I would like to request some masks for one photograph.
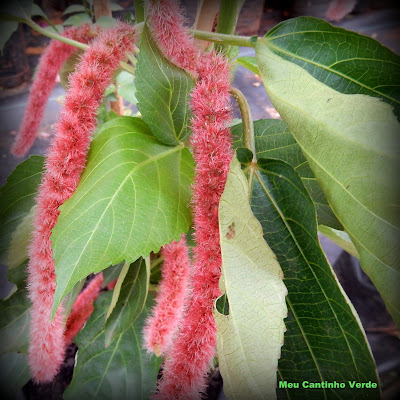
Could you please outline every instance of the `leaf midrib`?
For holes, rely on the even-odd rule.
[[[276,51],[274,52],[285,54],[296,59],[303,61],[307,63],[323,69],[330,73],[335,74],[349,81],[358,85],[363,88],[375,93],[395,103],[400,104],[400,100],[395,99],[391,97],[386,94],[380,92],[371,87],[367,86],[356,80],[336,70],[334,70],[328,67],[316,62],[297,55],[272,44],[269,39],[264,42],[267,46]]]
[[[337,323],[343,335],[352,358],[353,364],[357,373],[358,379],[360,381],[357,365],[351,347],[339,321],[336,313],[333,309],[328,296],[326,295],[325,291],[315,273],[304,253],[302,247],[301,247],[292,231],[291,227],[287,223],[287,221],[279,206],[275,201],[270,195],[268,190],[265,186],[260,176],[258,171],[256,171],[255,174],[259,183],[263,190],[270,200],[274,207],[278,213],[295,244],[304,260],[308,266],[320,288],[330,308],[332,313],[335,317]],[[309,349],[313,359],[316,365],[321,381],[323,381],[322,376],[311,347],[310,346],[307,338],[301,326],[298,322],[297,316],[291,305],[290,299],[288,295],[286,298],[300,329]],[[278,175],[269,171],[273,175]],[[326,393],[324,390],[325,397],[326,399]],[[285,179],[287,177],[282,177]],[[291,182],[288,180],[289,184]]]

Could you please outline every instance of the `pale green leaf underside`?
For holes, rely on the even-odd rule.
[[[184,140],[190,132],[189,122],[190,112],[188,96],[194,85],[194,81],[184,70],[180,69],[166,59],[160,51],[151,36],[147,28],[145,28],[141,36],[140,52],[138,56],[137,68],[135,81],[137,89],[136,97],[139,103],[137,105],[142,115],[143,119],[151,129],[156,137],[163,143],[169,145],[175,145]]]
[[[122,281],[118,296],[111,312],[106,318],[105,329],[105,343],[107,347],[114,338],[126,330],[142,312],[147,298],[150,274],[150,265],[146,265],[146,261],[141,257],[136,262],[130,265],[124,278]],[[113,292],[113,301],[115,296]],[[117,288],[118,282],[114,290]]]
[[[264,232],[264,238],[276,255],[284,274],[284,281],[288,291],[286,299],[288,307],[288,317],[285,321],[287,329],[278,371],[280,381],[298,382],[301,387],[294,389],[278,389],[279,398],[298,399],[321,399],[325,398],[340,399],[354,398],[363,399],[367,396],[374,398],[379,397],[379,389],[351,389],[347,384],[345,388],[304,389],[301,385],[302,381],[317,382],[345,382],[349,380],[378,382],[374,362],[359,319],[350,302],[337,280],[320,246],[317,234],[317,223],[314,205],[298,175],[290,165],[280,160],[267,159],[258,159],[257,168],[253,173],[251,203],[252,211],[261,224]]]
[[[254,122],[254,129],[255,145],[257,158],[274,158],[282,160],[290,164],[300,176],[316,207],[319,223],[339,229],[343,228],[331,209],[325,196],[314,175],[309,166],[307,161],[285,122],[277,119],[263,119]],[[237,148],[243,146],[242,139],[243,131],[242,124],[237,124],[231,128],[232,134],[234,138],[234,147]]]
[[[287,292],[282,280],[283,275],[275,256],[263,238],[262,226],[253,215],[248,202],[249,196],[248,183],[241,169],[239,162],[234,158],[231,164],[226,186],[220,202],[219,213],[220,234],[222,258],[222,275],[220,281],[221,292],[227,295],[229,304],[229,315],[222,315],[214,308],[214,316],[217,326],[217,350],[220,368],[224,383],[224,391],[228,399],[256,399],[275,398],[275,393],[277,376],[276,371],[281,349],[285,327],[283,320],[287,314],[285,299]]]
[[[274,105],[289,127],[307,159],[333,210],[352,240],[360,255],[361,265],[381,294],[389,311],[395,320],[400,324],[400,293],[398,289],[400,263],[399,218],[398,207],[399,203],[398,166],[399,147],[398,143],[399,125],[389,105],[375,98],[363,95],[350,95],[342,94],[324,85],[299,66],[287,61],[270,51],[264,40],[259,40],[256,46],[258,63],[266,89]]]
[[[147,400],[154,391],[161,359],[148,354],[142,347],[142,329],[150,307],[150,297],[144,311],[126,330],[115,338],[109,346],[105,348],[105,333],[104,328],[106,311],[111,299],[111,293],[108,292],[100,295],[95,304],[95,309],[84,328],[77,336],[75,340],[79,348],[72,382],[63,395],[65,400],[75,400],[79,398],[106,400],[114,399],[123,400]]]
[[[87,165],[77,189],[71,198],[60,207],[61,212],[51,238],[56,271],[56,288],[53,307],[53,313],[74,284],[93,272],[97,273],[111,265],[115,265],[123,261],[132,262],[142,256],[147,256],[151,251],[158,252],[161,246],[173,240],[178,240],[182,233],[189,229],[191,222],[191,211],[188,206],[191,199],[191,187],[193,172],[193,159],[189,151],[181,146],[171,147],[160,144],[151,134],[147,127],[140,119],[124,117],[124,126],[110,120],[110,125],[106,124],[93,140],[89,154]]]
[[[337,230],[328,226],[323,225],[319,225],[318,229],[320,233],[321,233],[325,236],[331,240],[347,252],[355,257],[359,258],[358,252],[347,233],[346,232]]]
[[[399,116],[400,108],[400,57],[372,38],[331,25],[325,21],[310,17],[298,17],[280,23],[266,34],[264,42],[270,49],[281,57],[300,66],[321,82],[342,93],[349,94],[364,94],[380,98],[392,105],[395,109],[395,113]]]

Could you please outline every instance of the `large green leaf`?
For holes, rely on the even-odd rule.
[[[30,18],[32,14],[33,0],[14,0],[12,1],[5,1],[1,2],[0,7],[0,19],[11,20],[21,22]]]
[[[27,352],[29,337],[29,331],[30,315],[29,311],[30,307],[30,302],[27,296],[27,292],[25,289],[21,289],[8,299],[9,300],[0,301],[0,354],[15,352]]]
[[[220,238],[222,258],[222,275],[220,279],[220,291],[228,297],[229,309],[222,307],[225,312],[221,314],[216,307],[213,314],[217,325],[217,350],[220,368],[224,383],[224,392],[228,399],[274,399],[277,377],[276,371],[283,341],[285,326],[283,320],[287,315],[287,308],[285,302],[286,288],[283,282],[283,274],[274,254],[264,240],[261,226],[252,213],[249,203],[249,186],[236,156],[231,163],[226,185],[220,201],[219,210]]]
[[[29,381],[31,377],[27,357],[27,355],[18,353],[8,353],[0,356],[0,384],[2,399],[15,399],[18,391]]]
[[[333,213],[323,192],[315,178],[299,146],[284,121],[276,119],[262,119],[254,122],[254,131],[256,152],[257,158],[273,158],[280,159],[292,165],[299,174],[301,178],[316,206],[319,223],[339,229],[343,228]],[[237,124],[231,128],[232,134],[234,138],[234,148],[243,147],[242,137],[243,133],[242,124]]]
[[[188,206],[191,199],[191,187],[193,172],[193,160],[189,151],[181,145],[174,147],[162,145],[153,137],[145,124],[139,118],[125,118],[121,126],[116,122],[106,123],[93,140],[86,167],[77,190],[60,208],[61,212],[51,237],[56,271],[56,288],[53,306],[54,313],[62,299],[76,283],[93,272],[97,273],[111,265],[115,265],[123,261],[132,262],[142,256],[147,257],[151,251],[158,252],[161,246],[173,240],[178,240],[182,233],[189,229],[191,221],[191,211]]]
[[[6,253],[10,243],[11,237],[17,227],[27,215],[35,204],[35,198],[38,186],[41,180],[43,169],[43,157],[39,156],[31,156],[29,159],[18,165],[8,178],[6,183],[0,190],[0,258],[4,263]]]
[[[351,389],[347,381],[368,382],[378,382],[374,362],[365,335],[355,311],[336,278],[318,242],[316,214],[313,203],[300,178],[290,165],[280,160],[271,160],[260,159],[252,177],[251,206],[254,214],[262,225],[265,239],[275,253],[283,271],[288,294],[286,298],[288,307],[288,317],[285,321],[287,329],[278,371],[280,381],[300,383],[299,389],[278,389],[279,397],[293,399],[350,398],[354,399],[379,398],[379,389]],[[302,381],[317,382],[345,382],[346,388],[304,389],[301,385]]]
[[[107,347],[114,338],[118,336],[128,328],[142,312],[147,298],[150,274],[150,265],[146,265],[144,258],[139,258],[136,262],[130,265],[121,287],[116,303],[106,321],[105,328],[105,343]]]
[[[267,33],[263,42],[272,51],[281,57],[295,63],[309,72],[314,78],[340,92],[348,94],[364,94],[380,98],[395,107],[396,116],[400,111],[400,57],[372,38],[331,25],[325,21],[309,17],[299,17],[282,22]]]
[[[190,132],[189,123],[190,111],[188,97],[189,93],[194,85],[194,80],[183,70],[177,67],[166,59],[160,51],[151,36],[148,29],[144,28],[141,38],[140,51],[138,58],[135,83],[137,88],[136,96],[138,100],[138,107],[144,120],[152,130],[155,136],[163,143],[169,145],[175,145],[184,140]]]
[[[74,400],[78,398],[112,400],[150,399],[150,394],[154,391],[161,359],[148,354],[142,347],[142,330],[150,305],[151,299],[149,298],[144,311],[124,332],[117,336],[106,349],[105,344],[105,334],[104,327],[106,310],[111,298],[112,293],[108,292],[100,295],[95,304],[95,309],[84,328],[77,336],[75,341],[79,349],[73,378],[71,384],[64,393],[64,400]]]
[[[337,230],[328,226],[323,225],[319,225],[318,229],[320,233],[321,233],[325,236],[331,240],[347,252],[355,257],[359,258],[359,255],[355,247],[350,238],[346,232]]]
[[[257,57],[264,84],[273,104],[286,122],[308,161],[333,210],[352,240],[360,255],[361,265],[379,291],[395,321],[400,325],[400,293],[398,286],[400,275],[400,243],[399,236],[400,217],[398,210],[400,189],[397,177],[399,164],[399,147],[398,143],[399,125],[389,105],[371,96],[342,94],[326,86],[314,78],[305,70],[271,52],[263,39],[256,44]]]

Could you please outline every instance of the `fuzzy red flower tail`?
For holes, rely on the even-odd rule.
[[[46,171],[43,176],[37,199],[38,209],[35,217],[33,238],[30,248],[30,256],[28,286],[32,303],[29,360],[33,379],[38,382],[51,381],[58,370],[64,358],[65,342],[63,335],[64,327],[62,305],[58,309],[53,322],[49,322],[55,288],[55,270],[51,247],[50,236],[59,214],[58,207],[71,196],[77,186],[86,162],[86,158],[92,134],[96,126],[96,114],[105,90],[111,81],[120,61],[126,58],[126,53],[133,51],[135,30],[131,25],[121,24],[104,31],[92,42],[90,47],[84,54],[74,73],[70,77],[70,88],[66,96],[65,104],[55,128],[55,135],[46,159]]]
[[[194,188],[194,216],[196,246],[194,250],[195,262],[193,268],[191,282],[192,295],[178,334],[168,351],[162,379],[158,387],[157,399],[199,399],[206,386],[205,378],[215,353],[216,341],[216,326],[212,313],[214,300],[220,295],[219,282],[222,261],[219,239],[218,210],[219,201],[225,186],[232,154],[232,141],[229,126],[232,117],[230,108],[229,91],[231,74],[229,65],[223,57],[214,53],[200,55],[192,39],[181,24],[182,19],[175,1],[161,0],[154,3],[148,13],[150,24],[159,45],[167,57],[180,66],[198,77],[191,101],[193,113],[192,126],[192,143],[196,165],[196,174]]]
[[[73,340],[77,334],[82,328],[94,310],[93,304],[100,293],[103,283],[103,273],[100,272],[89,282],[87,286],[78,296],[72,308],[66,324],[65,336],[65,344],[69,345]]]
[[[164,260],[162,271],[162,279],[156,299],[156,305],[151,316],[146,322],[144,330],[144,346],[149,352],[153,352],[158,356],[165,352],[171,344],[173,337],[176,332],[184,310],[185,302],[188,292],[189,271],[190,261],[188,251],[184,235],[179,242],[173,242],[162,249],[162,253]]]
[[[24,156],[30,149],[36,138],[38,129],[43,116],[46,104],[56,83],[57,76],[63,64],[77,49],[72,46],[57,40],[52,40],[40,59],[36,76],[31,88],[27,105],[21,126],[11,150],[12,154],[19,157]],[[86,24],[79,27],[71,27],[65,30],[62,36],[84,43],[89,43],[93,38],[95,33],[91,31],[90,25]]]

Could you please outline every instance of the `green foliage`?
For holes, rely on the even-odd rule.
[[[64,393],[64,400],[74,400],[78,398],[83,398],[105,400],[116,399],[120,400],[143,399],[148,399],[154,390],[161,359],[150,355],[142,348],[142,330],[144,322],[151,304],[151,300],[149,296],[144,310],[138,318],[123,332],[116,336],[109,346],[105,348],[105,314],[112,295],[108,292],[100,295],[95,304],[95,310],[83,329],[77,336],[75,341],[79,348],[73,379],[70,385]]]
[[[69,6],[64,10],[63,15],[64,15],[70,14],[78,12],[80,13],[85,12],[85,7],[82,5],[84,4],[73,4]]]
[[[392,105],[395,109],[395,113],[399,117],[400,107],[400,57],[373,39],[341,28],[335,27],[322,20],[310,17],[299,17],[282,22],[268,32],[263,40],[257,46],[267,46],[270,50],[284,59],[292,62],[301,67],[322,83],[342,93],[349,94],[364,94],[380,98]],[[282,72],[280,76],[285,76]]]
[[[150,34],[148,29],[144,28],[141,38],[140,51],[138,58],[136,76],[136,83],[137,91],[136,96],[139,102],[138,107],[144,120],[152,130],[155,136],[163,143],[169,145],[175,145],[184,140],[190,132],[189,125],[189,119],[190,117],[188,95],[194,85],[193,79],[184,71],[180,69],[166,59],[161,53]]]
[[[288,293],[287,297],[288,317],[285,321],[287,330],[279,366],[279,377],[281,381],[302,382],[306,380],[311,382],[334,381],[341,382],[349,380],[378,382],[373,359],[364,333],[357,316],[349,300],[341,288],[318,242],[315,207],[298,175],[289,164],[279,160],[259,159],[256,168],[250,176],[252,180],[249,184],[252,189],[250,202],[254,215],[261,223],[264,233],[264,238],[274,252],[282,268]],[[280,390],[282,398],[294,399],[345,396],[353,398],[379,397],[379,390],[367,389],[303,389],[300,384],[300,388],[288,391]]]
[[[287,308],[285,302],[286,288],[282,281],[283,274],[274,254],[264,240],[261,225],[253,215],[248,202],[249,196],[249,186],[238,161],[234,158],[231,164],[226,186],[220,202],[219,211],[220,237],[222,260],[222,273],[219,284],[222,293],[227,295],[229,302],[229,315],[223,315],[214,308],[214,316],[217,326],[217,350],[220,368],[224,383],[224,392],[228,398],[249,399],[257,399],[274,398],[276,386],[276,371],[283,341],[285,326],[283,320],[287,315]]]
[[[86,168],[76,191],[60,208],[61,212],[51,237],[57,277],[57,284],[53,306],[54,313],[62,299],[76,283],[92,272],[97,272],[123,261],[132,262],[141,256],[147,257],[151,251],[158,252],[161,246],[174,240],[178,240],[182,233],[189,229],[191,222],[191,212],[188,206],[191,198],[190,186],[192,182],[193,170],[193,160],[189,151],[182,146],[171,147],[160,144],[151,134],[150,130],[140,119],[124,117],[123,122],[111,121],[103,126],[93,139]]]
[[[118,94],[123,98],[128,101],[132,104],[136,105],[138,101],[137,100],[135,95],[136,91],[135,78],[133,75],[126,71],[121,71],[116,78],[116,82]]]
[[[291,62],[285,60],[269,50],[268,45],[264,40],[259,40],[256,48],[258,63],[266,89],[275,107],[286,122],[308,161],[333,210],[352,240],[360,255],[361,265],[381,294],[389,311],[397,323],[400,324],[400,293],[398,289],[400,274],[399,258],[400,254],[398,202],[400,189],[396,176],[398,172],[399,156],[397,143],[399,131],[399,125],[389,105],[371,96],[342,94],[318,81],[304,69]]]
[[[30,302],[27,296],[27,291],[24,289],[20,289],[7,300],[3,301],[0,301],[0,354],[10,353],[14,352],[23,353],[27,352],[29,337],[29,331],[30,315],[29,311],[30,307]]]
[[[12,235],[15,230],[29,213],[35,203],[35,198],[38,186],[41,180],[43,169],[43,157],[39,156],[32,156],[17,166],[7,179],[7,183],[0,189],[0,258],[5,262],[6,253],[10,243]]]
[[[15,0],[11,1],[1,2],[0,9],[0,19],[10,21],[23,22],[31,17],[32,13],[33,4],[33,0]]]
[[[243,56],[243,57],[238,58],[234,61],[237,61],[235,62],[243,66],[248,69],[254,73],[258,75],[260,75],[260,73],[257,64],[257,59],[254,57],[247,56]]]
[[[6,400],[10,399],[15,399],[17,392],[30,380],[30,373],[27,359],[27,355],[13,352],[1,355],[0,358],[0,385],[2,398]]]
[[[128,328],[142,312],[146,302],[149,287],[150,267],[143,258],[139,258],[136,262],[130,265],[120,287],[115,303],[111,309],[107,314],[105,328],[105,343],[108,347],[113,339],[118,336]],[[115,291],[119,283],[119,280],[114,290]],[[114,292],[113,294],[113,301],[114,299]]]
[[[342,248],[347,252],[355,257],[359,258],[358,252],[347,233],[324,225],[319,225],[318,229],[320,233],[321,233]]]
[[[282,160],[292,165],[301,178],[316,206],[319,223],[339,229],[343,228],[333,213],[321,188],[315,178],[300,147],[294,138],[285,122],[277,119],[267,119],[265,120],[259,120],[254,122],[254,133],[256,152],[257,158],[274,158]],[[243,131],[242,123],[232,127],[231,131],[234,138],[234,147],[237,148],[243,145],[242,139]]]
[[[63,23],[64,26],[78,26],[85,23],[89,23],[89,24],[93,22],[91,17],[88,14],[84,13],[78,13],[80,14],[75,14],[67,18]]]

